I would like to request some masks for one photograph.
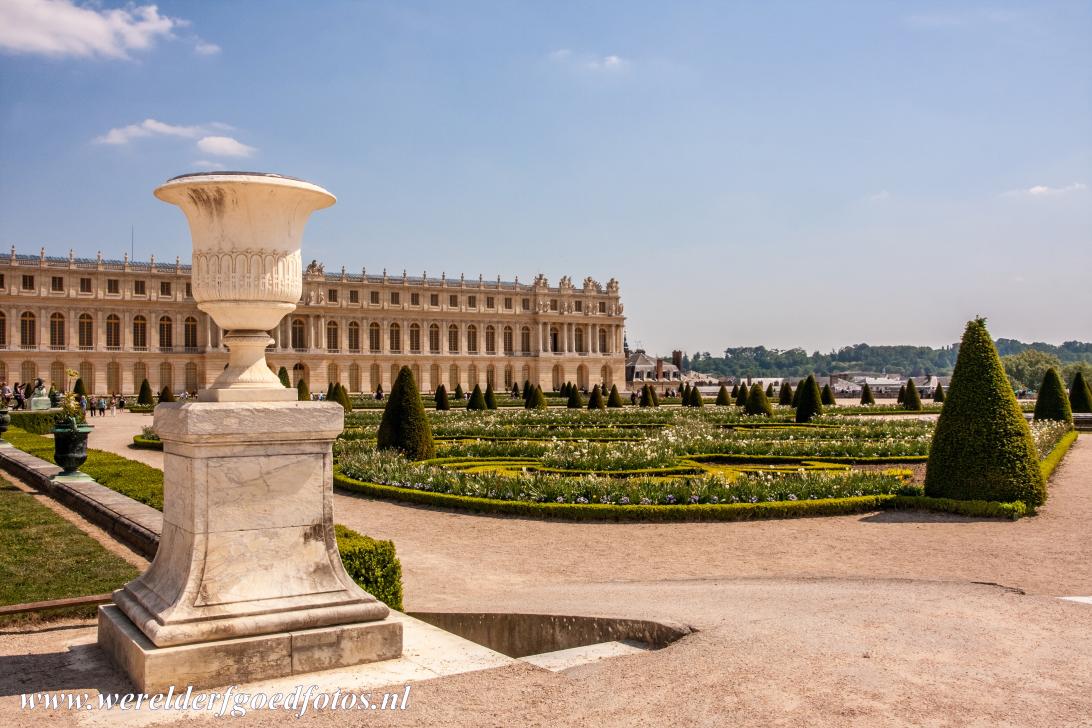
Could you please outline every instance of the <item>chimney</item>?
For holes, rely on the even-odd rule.
[[[683,352],[678,350],[672,351],[672,363],[682,372],[682,364]]]
[[[660,382],[663,378],[663,360],[657,357],[656,364],[656,380]]]

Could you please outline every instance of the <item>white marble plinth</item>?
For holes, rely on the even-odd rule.
[[[148,571],[113,594],[116,605],[156,648],[383,620],[390,610],[355,584],[342,567],[332,526],[332,441],[343,428],[343,409],[335,403],[293,402],[196,402],[159,404],[155,411],[155,428],[164,444],[164,494],[163,527],[159,549]]]
[[[97,643],[129,677],[139,692],[150,694],[165,692],[172,686],[179,692],[190,686],[198,689],[243,683],[398,658],[403,652],[403,623],[394,619],[293,631],[169,647],[156,647],[114,604],[99,607]]]

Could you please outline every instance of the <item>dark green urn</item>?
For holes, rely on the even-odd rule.
[[[88,436],[93,428],[89,425],[82,424],[74,427],[70,425],[57,425],[53,430],[55,441],[55,461],[62,469],[61,475],[71,475],[87,460],[87,446]]]
[[[11,421],[8,409],[4,407],[0,407],[0,440],[2,440],[4,434],[8,429]]]
[[[63,399],[63,395],[59,392],[55,390],[51,390],[49,393],[49,398],[51,403],[51,407],[55,408],[59,407],[62,399]]]

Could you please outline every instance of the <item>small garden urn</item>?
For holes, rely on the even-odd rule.
[[[56,464],[62,468],[61,476],[71,476],[77,472],[78,468],[84,464],[88,455],[87,448],[88,436],[93,428],[85,424],[79,424],[73,421],[66,421],[55,426],[52,431],[54,438],[54,457]]]
[[[0,407],[0,443],[4,443],[3,437],[5,432],[8,430],[11,420],[8,409],[5,407]]]

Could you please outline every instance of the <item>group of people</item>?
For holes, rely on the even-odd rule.
[[[11,386],[5,381],[0,383],[0,406],[16,410],[28,409],[30,400],[33,395],[34,387],[32,383],[21,384],[17,381]]]
[[[44,387],[40,379],[35,382],[22,384],[17,382],[10,386],[6,381],[0,382],[0,407],[16,410],[30,410],[30,400],[35,396],[44,395]],[[81,407],[87,416],[106,416],[107,409],[111,415],[116,415],[117,410],[125,408],[125,399],[119,395],[114,394],[109,397],[80,395],[79,402]]]
[[[80,404],[87,416],[105,416],[108,409],[111,416],[116,416],[116,413],[119,408],[124,409],[124,399],[118,395],[111,395],[109,399],[105,397],[85,396],[80,396]]]

